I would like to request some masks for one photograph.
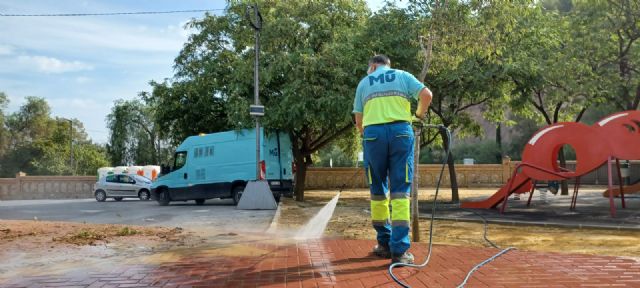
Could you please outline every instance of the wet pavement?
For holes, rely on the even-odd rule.
[[[147,247],[86,246],[74,251],[53,251],[59,254],[88,255],[80,261],[67,258],[52,258],[46,265],[18,267],[0,272],[0,288],[30,287],[399,287],[391,279],[387,271],[389,260],[370,256],[370,250],[375,243],[368,240],[347,240],[339,238],[297,241],[291,239],[294,231],[269,230],[278,233],[265,233],[276,211],[241,211],[225,201],[214,200],[201,207],[188,202],[161,208],[154,202],[129,201],[101,203],[84,200],[58,202],[54,201],[27,202],[12,206],[0,205],[0,219],[33,219],[34,215],[43,220],[193,227],[209,238],[197,246],[154,250]],[[466,287],[640,287],[640,259],[620,257],[566,254],[512,250],[476,271],[470,279]],[[435,245],[431,261],[426,268],[418,270],[405,268],[397,269],[398,275],[413,287],[456,287],[476,264],[497,253],[498,249]],[[559,215],[569,207],[560,201],[544,203],[534,197],[533,208],[518,208],[522,200],[512,200],[507,215],[526,218],[561,219],[567,215],[535,216],[555,209]],[[42,255],[30,255],[28,251],[4,251],[4,261],[28,257],[50,257]],[[417,262],[423,261],[428,251],[425,244],[413,244],[411,251],[415,254]],[[583,219],[603,219],[607,223],[619,224],[603,217],[585,217],[585,195],[578,200],[578,211]],[[630,208],[638,206],[637,199],[628,202]]]
[[[615,219],[610,216],[609,199],[602,196],[603,189],[588,188],[580,190],[577,201],[576,210],[570,211],[571,196],[554,195],[548,192],[544,198],[538,190],[534,194],[529,208],[526,204],[530,193],[520,194],[518,199],[512,195],[509,200],[505,213],[501,215],[498,209],[472,209],[485,217],[490,223],[534,225],[555,226],[582,228],[631,229],[640,230],[640,194],[634,194],[626,197],[626,209],[621,208],[621,198],[614,198],[617,211]],[[440,219],[464,221],[480,221],[482,220],[469,209],[464,211],[455,205],[445,204],[439,204],[435,219]],[[431,203],[421,203],[421,217],[431,217]],[[484,196],[466,200],[483,200],[489,196]]]
[[[372,256],[369,252],[374,241],[333,239],[294,241],[283,239],[274,239],[274,235],[239,235],[214,247],[178,250],[158,253],[143,261],[143,257],[128,260],[115,265],[98,269],[80,269],[57,274],[47,273],[46,267],[36,274],[8,279],[0,279],[0,287],[220,287],[400,287],[393,283],[387,272],[389,261]],[[640,264],[638,260],[616,257],[547,253],[512,250],[476,271],[465,287],[582,287],[593,286],[640,287]],[[478,263],[498,252],[498,249],[435,245],[431,262],[426,268],[419,270],[405,268],[397,269],[398,276],[413,287],[454,287],[462,282],[467,272]],[[413,245],[412,250],[418,261],[422,261],[427,253],[426,245]]]

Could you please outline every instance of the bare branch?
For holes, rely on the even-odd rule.
[[[534,92],[537,96],[537,98],[539,102],[539,104],[536,104],[533,100],[531,101],[536,109],[542,113],[545,119],[549,125],[553,123],[550,118],[544,106],[544,103],[542,99],[542,92],[540,91],[536,91]]]
[[[581,119],[588,108],[588,106],[584,106],[586,107],[583,107],[577,116],[575,120],[575,122],[580,122],[581,120]]]
[[[557,103],[555,107],[553,119],[554,119],[554,123],[557,123],[558,121],[559,116],[559,112],[563,104],[562,100],[561,102]]]
[[[427,47],[424,46],[424,38],[423,36],[419,36],[419,40],[421,48],[424,54],[425,60],[424,60],[422,69],[419,76],[419,81],[424,82],[426,78],[431,61],[432,53],[432,49],[433,45],[434,37],[430,31],[427,42]]]
[[[468,104],[468,105],[463,106],[455,110],[456,114],[459,112],[463,111],[473,106],[476,106],[484,103],[490,99],[490,97],[487,97],[477,102]]]
[[[304,152],[309,155],[314,152],[322,148],[336,138],[349,130],[353,127],[351,123],[349,123],[341,128],[333,134],[323,138],[325,139],[313,141],[313,144],[309,145],[308,150]]]

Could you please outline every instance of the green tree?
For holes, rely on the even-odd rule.
[[[604,102],[601,81],[593,81],[597,76],[594,72],[593,66],[588,62],[582,40],[576,38],[576,32],[567,14],[562,11],[546,10],[538,6],[528,10],[531,13],[523,14],[514,30],[513,37],[509,37],[509,49],[504,56],[507,64],[510,77],[514,84],[511,106],[516,114],[535,120],[540,124],[550,125],[564,121],[580,121],[584,114],[591,105]],[[565,151],[561,149],[559,153],[560,166],[566,167]],[[562,194],[567,196],[568,192],[567,182],[563,180],[562,189]]]
[[[90,143],[79,143],[79,145],[74,146],[74,160],[76,167],[76,175],[95,175],[98,168],[102,167],[109,166],[108,158],[105,147],[98,145]]]
[[[168,152],[171,147],[168,144],[160,135],[160,126],[155,118],[155,109],[139,100],[117,100],[108,115],[106,120],[109,131],[109,141],[107,145],[107,152],[111,160],[114,165],[123,165],[136,164],[140,165],[166,163],[170,155]],[[150,97],[144,93],[142,97]]]
[[[49,134],[51,129],[50,108],[48,104],[44,98],[28,96],[25,104],[21,106],[17,112],[9,115],[6,125],[11,132],[11,146],[14,147],[20,143],[30,143],[39,139],[43,139]]]
[[[640,36],[640,2],[627,0],[619,1],[612,1],[575,1],[573,10],[570,16],[574,42],[580,46],[578,57],[585,60],[594,73],[594,77],[590,80],[603,86],[596,95],[603,96],[618,110],[637,110],[640,105],[640,47],[638,43]]]
[[[6,118],[5,111],[7,107],[9,102],[8,98],[6,94],[0,91],[0,160],[4,156],[7,151],[9,143],[10,136],[6,127]],[[1,171],[4,163],[0,163],[0,171]]]
[[[482,135],[482,129],[468,112],[470,108],[480,106],[485,109],[484,117],[496,122],[502,121],[505,117],[502,104],[508,97],[509,80],[501,56],[506,48],[506,39],[512,32],[519,16],[531,4],[527,1],[454,1],[412,0],[407,10],[420,16],[419,35],[422,40],[416,49],[421,52],[418,59],[422,62],[420,76],[427,86],[431,88],[434,96],[428,117],[432,123],[442,124],[452,130],[458,138]],[[459,202],[457,179],[455,171],[455,154],[451,151],[448,163],[452,189],[452,201]],[[438,138],[434,131],[426,130],[421,145],[428,145]],[[445,140],[443,146],[449,148],[449,141]]]
[[[50,108],[45,99],[36,97],[27,97],[26,103],[21,106],[19,110],[7,116],[6,131],[11,138],[1,159],[0,174],[5,177],[12,177],[19,171],[35,175],[69,175],[73,174],[90,175],[95,175],[97,168],[107,165],[106,155],[98,153],[87,154],[83,151],[100,150],[99,146],[92,144],[84,130],[82,123],[76,119],[69,120],[62,118],[52,118],[50,114]],[[73,143],[73,152],[74,160],[71,164],[71,143]],[[90,158],[83,156],[89,154]]]
[[[263,126],[288,132],[292,140],[294,157],[297,167],[295,192],[297,200],[304,201],[304,186],[307,166],[312,164],[311,155],[341,135],[354,130],[350,114],[356,82],[364,75],[369,54],[355,38],[363,29],[369,12],[364,1],[323,1],[258,1],[264,21],[261,33],[260,90],[261,103],[266,106],[266,116],[261,119]],[[169,137],[177,142],[187,136],[202,132],[212,132],[234,128],[248,128],[254,125],[247,112],[249,104],[253,102],[253,31],[244,15],[248,1],[230,1],[226,15],[209,15],[203,19],[191,21],[188,26],[197,31],[185,45],[175,62],[176,73],[173,78],[162,83],[152,83],[154,89],[149,98],[159,109],[155,121],[163,121]]]
[[[32,144],[42,156],[30,160],[30,164],[33,165],[33,170],[28,172],[29,174],[42,175],[95,175],[98,168],[110,165],[103,147],[92,143],[88,138],[82,123],[76,119],[69,120],[62,118],[51,119],[53,124],[51,133],[47,138],[37,141]]]

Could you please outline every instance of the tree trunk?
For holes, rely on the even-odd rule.
[[[496,158],[497,162],[495,163],[502,163],[502,156],[503,158],[502,152],[503,154],[502,145],[501,128],[501,124],[499,123],[498,122],[496,129],[496,142],[498,149],[498,153],[497,151]]]
[[[563,147],[559,150],[559,154],[558,156],[560,163],[560,167],[565,168],[566,168],[566,159],[564,153],[564,147]],[[561,183],[561,195],[569,195],[568,188],[568,183],[566,180],[562,180]]]
[[[305,185],[306,177],[307,165],[304,160],[304,156],[300,156],[295,158],[295,162],[297,169],[295,176],[295,183],[294,192],[296,201],[304,201],[304,197]]]
[[[457,179],[455,169],[453,153],[451,152],[449,147],[450,145],[450,139],[448,139],[446,133],[442,132],[445,150],[449,151],[448,157],[447,161],[450,179],[451,185],[451,189],[452,193],[451,195],[452,203],[459,203],[459,195]]]

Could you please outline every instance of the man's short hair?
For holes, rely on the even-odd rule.
[[[386,56],[382,54],[380,54],[373,56],[369,61],[369,65],[376,64],[386,65],[390,65],[390,59]]]

